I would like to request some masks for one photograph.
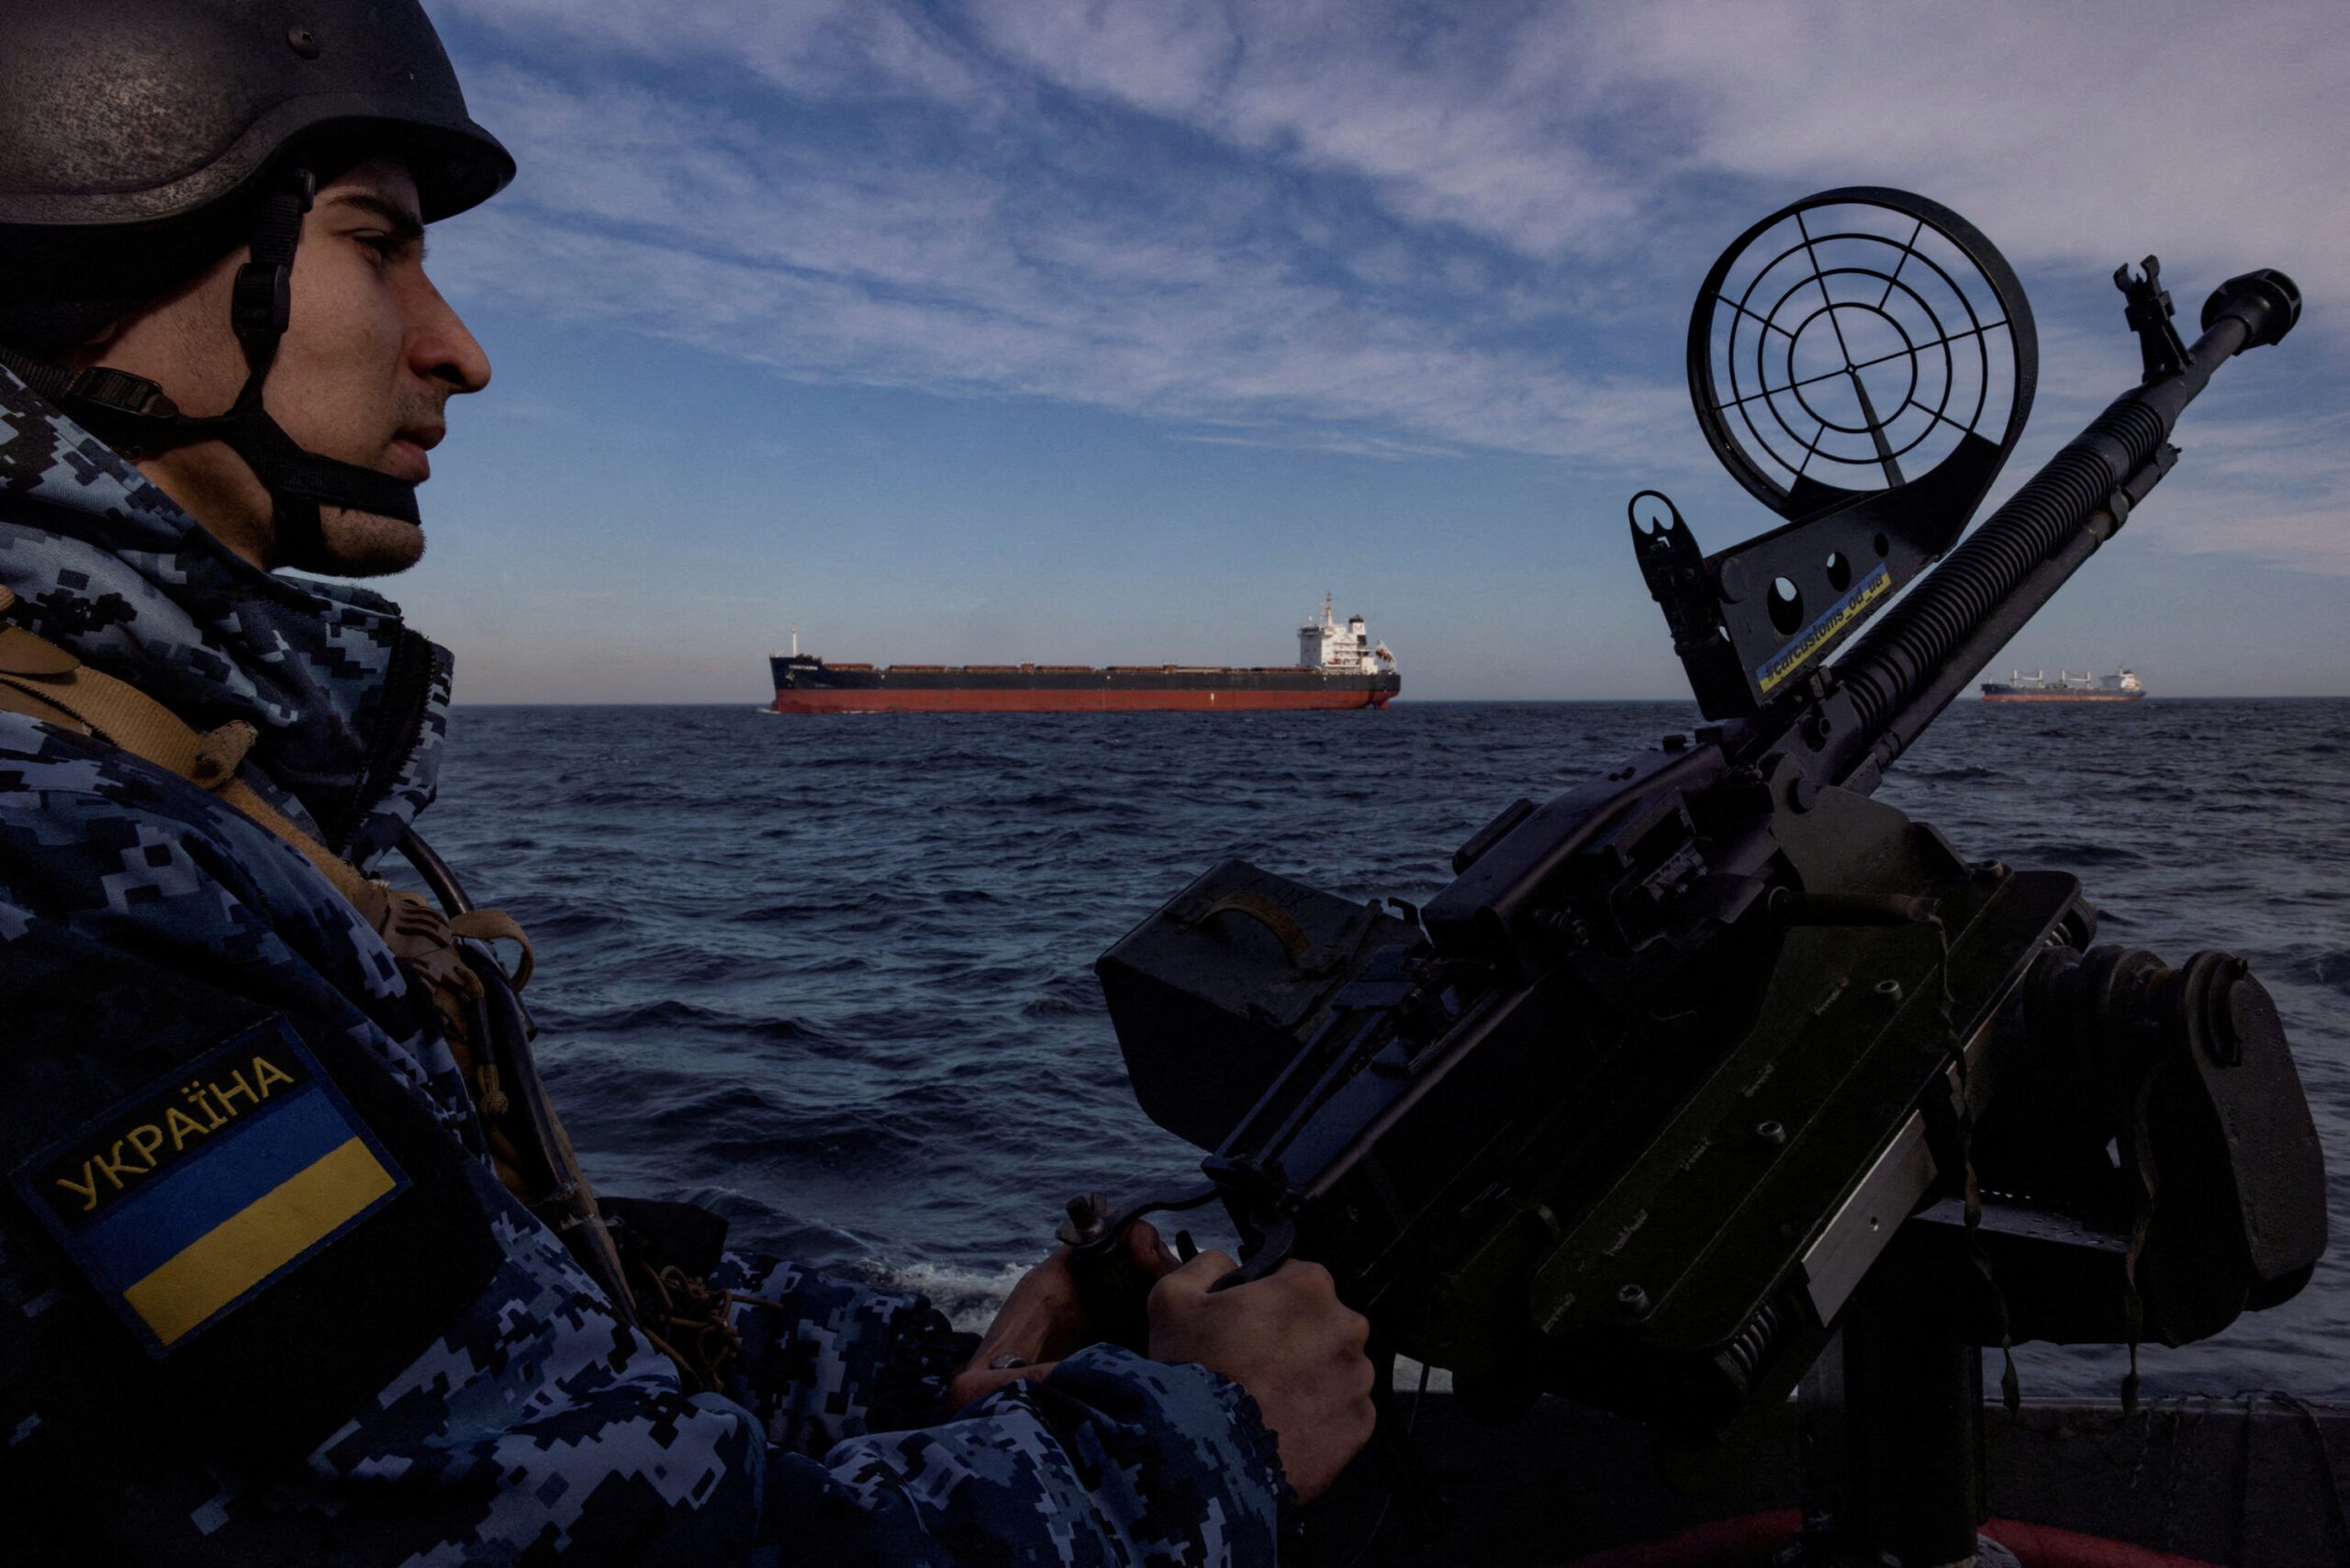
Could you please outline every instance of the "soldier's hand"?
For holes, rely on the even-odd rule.
[[[1315,1263],[1292,1260],[1264,1279],[1210,1294],[1209,1286],[1236,1266],[1227,1254],[1204,1251],[1160,1280],[1150,1296],[1151,1356],[1158,1361],[1199,1362],[1239,1383],[1254,1397],[1277,1444],[1288,1479],[1303,1502],[1319,1495],[1372,1436],[1374,1372],[1364,1352],[1369,1323],[1338,1301],[1328,1271]]]
[[[1086,1319],[1068,1247],[1062,1246],[1022,1277],[1010,1293],[972,1358],[949,1383],[949,1400],[957,1409],[1015,1380],[1046,1377],[1063,1357],[1097,1341],[1102,1334]],[[1137,1221],[1127,1234],[1128,1253],[1147,1278],[1157,1279],[1176,1265],[1151,1225]]]

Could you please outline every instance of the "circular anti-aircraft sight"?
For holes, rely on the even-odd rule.
[[[1786,207],[1747,230],[1713,265],[1697,297],[1688,341],[1689,382],[1700,423],[1718,456],[1746,488],[1785,517],[1806,518],[1852,497],[1917,481],[1964,451],[1980,462],[1985,442],[2003,458],[2028,416],[2036,377],[2036,336],[2025,296],[2007,261],[1970,223],[1939,204],[1910,193],[1878,187],[1845,187],[1820,193]]]

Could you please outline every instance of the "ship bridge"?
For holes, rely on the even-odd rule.
[[[1335,618],[1334,596],[1326,595],[1318,620],[1301,627],[1298,666],[1328,674],[1377,675],[1395,669],[1393,655],[1382,644],[1374,645],[1369,638],[1365,618],[1356,614],[1341,624]]]

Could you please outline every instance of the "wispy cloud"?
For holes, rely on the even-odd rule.
[[[514,193],[444,241],[441,264],[453,288],[568,316],[610,319],[816,380],[1061,398],[1181,420],[1240,420],[1261,431],[1292,425],[1318,443],[1345,425],[1361,441],[1558,452],[1634,451],[1686,412],[1678,390],[1619,375],[1576,373],[1555,319],[1547,337],[1520,335],[1530,305],[1523,291],[1481,295],[1488,274],[1469,255],[1430,258],[1395,240],[1370,253],[1382,276],[1300,265],[1321,216],[1276,232],[1259,217],[1278,197],[1273,175],[1231,167],[1147,207],[1088,194],[1069,153],[1024,154],[1015,163],[864,149],[849,168],[826,146],[767,146],[750,118],[672,106],[645,89],[608,84],[590,97],[511,70],[486,73],[478,95],[531,173]]]
[[[1335,434],[1317,435],[1296,432],[1256,434],[1214,428],[1179,432],[1176,439],[1197,444],[1283,451],[1307,451],[1396,460],[1452,455],[1451,449],[1428,444]]]
[[[713,62],[753,74],[790,93],[821,99],[898,95],[965,101],[979,95],[979,82],[935,24],[917,6],[890,0],[791,0],[780,6],[758,0],[444,0],[434,10],[481,21],[540,48],[556,39],[622,58],[706,71]]]
[[[2350,448],[2350,413],[2328,412],[2262,419],[2231,411],[2200,420],[2181,437],[2188,455],[2158,493],[2159,501],[2137,513],[2131,525],[2143,537],[2177,553],[2257,560],[2278,566],[2350,575],[2350,541],[2344,538],[2344,453]]]
[[[978,30],[1004,58],[1068,90],[1103,97],[1196,128],[1233,145],[1304,168],[1360,176],[1395,214],[1420,223],[1458,225],[1539,254],[1613,247],[1618,231],[1636,221],[1643,206],[1639,166],[1607,153],[1643,116],[1639,98],[1598,69],[1593,9],[1500,4],[1433,13],[1335,0],[1186,6],[1067,0],[980,0],[970,12]]]
[[[2318,299],[2350,299],[2350,212],[2333,167],[2350,102],[2350,36],[2329,6],[2236,6],[2223,29],[2204,6],[1841,6],[1827,0],[1592,6],[1505,1],[1436,11],[1343,0],[978,0],[937,8],[886,0],[770,6],[751,0],[444,0],[439,9],[473,25],[468,84],[478,113],[513,143],[525,171],[511,196],[453,230],[439,252],[461,293],[685,342],[806,380],[1064,399],[1176,422],[1187,438],[1373,454],[1520,450],[1610,472],[1690,447],[1677,341],[1687,290],[1729,232],[1775,202],[1831,183],[1890,183],[1926,190],[1971,217],[2027,270],[2072,277],[2150,246],[2163,250],[2189,318],[2204,286],[2244,265],[2283,265]],[[2285,453],[2251,420],[2235,437],[2199,431],[2199,457],[2239,442],[2238,494],[2263,495],[2259,532],[2277,558],[2350,573],[2350,539],[2317,524],[2350,490],[2341,442],[2313,439]],[[2339,388],[2350,375],[2350,336],[2315,311],[2290,374]],[[2076,323],[2042,309],[2051,370]]]

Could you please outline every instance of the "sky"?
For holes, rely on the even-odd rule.
[[[2225,365],[2178,427],[2181,465],[1991,668],[2133,667],[2157,697],[2350,692],[2350,12],[2337,5],[2005,4],[1386,4],[1380,0],[428,0],[478,119],[508,142],[521,173],[498,199],[433,230],[430,265],[497,365],[490,389],[456,404],[424,500],[427,560],[385,588],[456,655],[459,701],[765,701],[767,655],[788,640],[834,661],[1279,664],[1326,592],[1397,653],[1406,699],[1662,699],[1688,689],[1631,554],[1624,509],[1638,489],[1665,490],[1709,552],[1779,523],[1715,462],[1693,413],[1684,359],[1691,308],[1713,259],[1753,221],[1818,189],[1857,184],[1916,190],[1964,214],[2014,264],[2039,323],[2039,398],[1995,503],[2139,375],[2112,269],[2157,252],[2187,331],[2213,286],[2260,266],[2289,272],[2309,303],[2293,336]]]

